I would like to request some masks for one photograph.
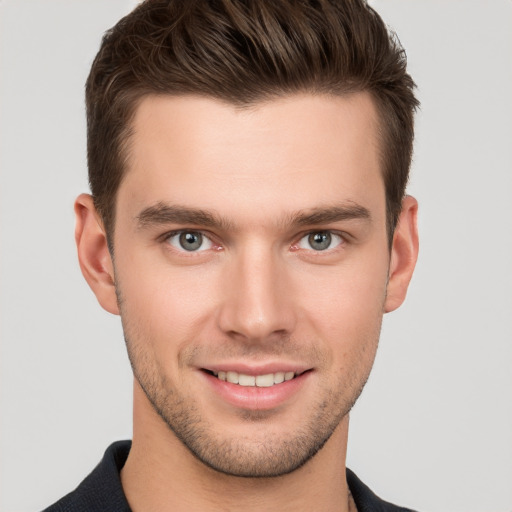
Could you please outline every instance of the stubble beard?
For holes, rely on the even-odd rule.
[[[125,338],[134,375],[143,391],[156,412],[174,434],[193,455],[198,460],[208,467],[226,475],[249,478],[265,478],[282,476],[295,471],[313,458],[329,439],[342,420],[349,412],[359,396],[369,375],[370,364],[367,373],[357,375],[353,372],[340,376],[336,385],[319,393],[322,398],[311,407],[306,407],[304,411],[304,423],[284,435],[266,435],[258,439],[231,435],[216,432],[201,414],[196,402],[183,396],[167,378],[163,368],[156,361],[149,361],[142,347],[130,340],[125,329]],[[240,411],[240,420],[248,424],[260,423],[264,432],[267,419],[272,416],[272,412],[264,411],[246,411]]]
[[[375,327],[365,340],[360,340],[362,346],[358,367],[341,371],[336,384],[325,384],[318,394],[321,398],[311,407],[306,407],[304,411],[305,422],[293,431],[276,439],[266,435],[257,441],[248,436],[235,438],[227,434],[223,437],[215,432],[206,419],[202,417],[196,402],[182,395],[166,376],[166,371],[159,361],[149,357],[145,344],[151,345],[150,340],[139,341],[138,329],[131,329],[128,315],[124,314],[124,303],[118,285],[116,291],[127,349],[134,376],[157,414],[194,457],[206,466],[226,475],[249,478],[266,478],[283,476],[300,468],[315,456],[330,438],[340,423],[348,414],[359,397],[370,374],[379,341],[382,317]],[[272,412],[244,410],[239,415],[241,420],[250,423],[258,422],[263,426]],[[294,341],[286,340],[293,345]]]

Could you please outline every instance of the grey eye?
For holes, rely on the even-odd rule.
[[[334,248],[340,245],[344,242],[343,238],[339,235],[328,231],[317,231],[304,236],[299,242],[298,245],[299,248],[317,251],[323,251]]]
[[[319,232],[317,233],[313,233],[308,236],[308,242],[311,248],[320,251],[325,250],[329,248],[331,244],[332,238],[331,234],[328,232]]]
[[[190,252],[196,252],[206,250],[212,247],[211,241],[201,233],[193,231],[181,231],[170,236],[167,241],[170,245],[179,250]]]
[[[200,248],[202,244],[202,236],[200,233],[188,232],[184,232],[179,235],[179,242],[182,248],[188,251],[194,251]]]

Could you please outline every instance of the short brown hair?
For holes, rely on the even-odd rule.
[[[389,33],[379,15],[362,0],[146,0],[106,32],[86,83],[89,180],[96,207],[110,236],[114,227],[116,194],[121,182],[129,150],[130,124],[140,99],[149,94],[195,94],[219,99],[242,106],[296,92],[306,92],[338,95],[367,90],[373,97],[379,113],[381,153],[386,200],[388,234],[391,240],[400,213],[411,161],[414,130],[414,112],[419,104],[413,93],[415,85],[406,70],[406,56],[395,36]]]

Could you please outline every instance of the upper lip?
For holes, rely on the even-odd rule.
[[[201,369],[217,373],[220,371],[232,371],[241,374],[253,376],[272,374],[279,372],[293,372],[297,375],[313,368],[307,365],[287,362],[271,362],[263,364],[252,364],[237,362],[227,362],[225,363],[219,363],[209,364],[201,367]]]

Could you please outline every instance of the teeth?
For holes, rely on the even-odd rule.
[[[246,387],[270,387],[275,384],[279,384],[285,381],[289,381],[295,377],[295,372],[277,372],[273,374],[269,374],[254,376],[239,373],[232,371],[219,371],[217,372],[213,372],[220,380]]]
[[[226,375],[227,376],[226,380],[231,383],[236,384],[240,383],[239,382],[239,374],[236,372],[232,371],[228,371]]]
[[[274,383],[277,384],[284,382],[285,378],[285,373],[283,372],[278,372],[274,374]]]
[[[255,382],[256,386],[261,387],[270,387],[274,385],[274,375],[272,374],[269,374],[265,375],[260,375],[255,378]]]
[[[242,386],[252,386],[252,387],[256,385],[256,377],[254,376],[250,376],[242,374],[239,374],[238,384]]]

